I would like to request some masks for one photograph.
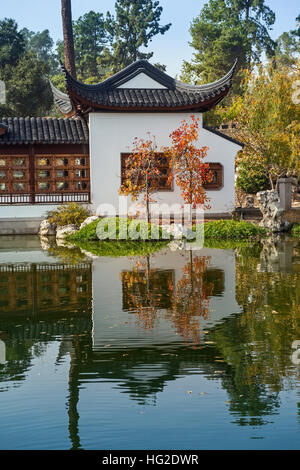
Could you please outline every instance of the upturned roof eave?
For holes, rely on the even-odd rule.
[[[237,63],[236,60],[233,66],[225,76],[218,80],[209,84],[203,85],[187,85],[172,78],[163,72],[157,69],[146,61],[137,61],[103,82],[96,85],[89,85],[79,82],[72,77],[63,66],[69,101],[72,107],[72,112],[82,115],[81,104],[83,104],[90,113],[93,110],[130,111],[162,111],[160,112],[187,110],[197,110],[204,112],[210,109],[222,99],[228,93]],[[142,72],[165,87],[164,89],[152,89],[117,88],[122,84]],[[138,99],[134,102],[126,97],[132,94],[142,93],[145,98],[149,93],[158,95],[152,102],[146,99],[142,102]],[[60,95],[56,93],[56,102],[60,100],[66,100],[67,95],[62,95],[59,91]],[[176,95],[177,103],[174,103],[173,97]],[[164,93],[168,95],[164,98]],[[123,94],[121,98],[117,96]]]

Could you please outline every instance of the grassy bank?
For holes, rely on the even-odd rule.
[[[107,218],[100,221],[102,225],[102,231],[106,234],[106,241],[114,241],[127,242],[128,240],[135,242],[147,240],[151,241],[151,233],[156,235],[154,241],[162,240],[167,238],[162,228],[157,225],[151,224],[141,220],[123,219],[117,218]],[[103,243],[105,239],[99,238],[99,220],[98,220],[86,226],[74,234],[68,237],[68,240],[78,242],[86,242],[95,241]],[[133,238],[137,235],[137,239]],[[132,237],[129,236],[132,232]]]
[[[171,238],[162,228],[156,225],[147,224],[145,221],[133,221],[134,225],[133,230],[131,225],[132,219],[123,220],[121,225],[119,218],[107,218],[102,223],[103,232],[107,235],[107,241],[119,241],[119,243],[124,243],[130,241],[135,243],[146,240],[153,242],[167,240]],[[193,228],[194,231],[204,231],[204,239],[231,240],[260,239],[259,238],[266,235],[266,230],[254,224],[242,221],[223,220],[211,221]],[[97,229],[99,221],[95,221],[69,237],[68,240],[75,242],[99,242],[103,243],[105,239],[99,239],[99,230],[97,234]],[[139,234],[137,241],[131,238],[132,229],[134,235]],[[154,240],[150,238],[153,233],[157,235]]]
[[[255,224],[243,221],[225,220],[214,221],[206,222],[201,228],[204,232],[204,239],[214,240],[235,240],[258,239],[262,237],[266,236],[267,231]]]

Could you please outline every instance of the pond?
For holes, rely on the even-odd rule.
[[[37,237],[0,237],[0,449],[300,449],[300,240],[285,238],[264,241],[258,245],[234,247],[228,246],[208,247],[201,250],[171,250],[167,247],[144,256],[98,257],[90,255],[79,249],[70,249],[40,242]]]

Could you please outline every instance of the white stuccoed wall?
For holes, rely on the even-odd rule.
[[[189,120],[192,112],[187,113],[93,113],[89,114],[90,122],[90,145],[91,167],[91,195],[94,210],[100,203],[113,204],[118,214],[119,200],[118,192],[120,185],[120,153],[131,151],[134,137],[147,138],[147,131],[156,137],[158,147],[170,145],[170,133],[179,127],[183,119]],[[220,163],[224,166],[224,185],[222,189],[215,191],[206,191],[210,198],[210,213],[223,213],[230,212],[234,209],[235,201],[235,184],[234,163],[237,152],[240,150],[240,146],[202,128],[202,113],[195,113],[200,119],[199,146],[207,146],[209,149],[206,161]],[[157,203],[180,204],[184,203],[180,193],[180,189],[174,183],[174,192],[159,192],[155,197]]]
[[[16,205],[0,206],[0,219],[21,218],[21,219],[26,218],[44,218],[47,212],[56,209],[59,205],[43,205],[38,204],[34,205]]]

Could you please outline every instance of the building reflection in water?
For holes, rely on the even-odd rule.
[[[162,392],[167,383],[181,377],[196,373],[220,382],[229,395],[230,411],[238,425],[263,425],[279,408],[279,393],[282,389],[284,378],[295,378],[295,368],[291,367],[287,349],[299,333],[299,296],[300,288],[297,264],[299,244],[292,245],[292,268],[271,269],[272,261],[266,254],[266,249],[224,250],[205,249],[197,253],[160,253],[139,260],[102,258],[91,263],[85,262],[73,265],[61,263],[0,264],[0,382],[22,382],[33,358],[50,342],[55,340],[61,343],[56,361],[58,365],[64,356],[70,356],[68,408],[69,436],[74,450],[80,447],[78,403],[81,389],[91,381],[117,381],[115,386],[141,405],[155,405],[158,392]],[[295,313],[287,310],[287,302],[296,308]],[[274,323],[275,308],[280,320]],[[288,301],[282,301],[283,290]]]

